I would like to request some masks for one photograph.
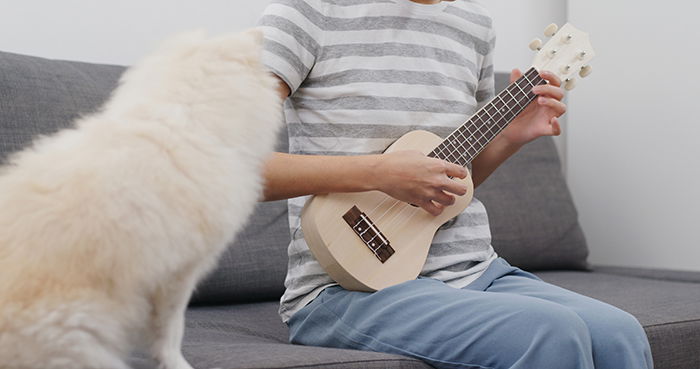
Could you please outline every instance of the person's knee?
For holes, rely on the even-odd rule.
[[[618,352],[631,351],[641,354],[649,351],[649,346],[647,337],[643,328],[636,318],[630,314],[621,310],[615,309],[605,320],[605,325],[603,329],[599,329],[594,338],[598,345],[604,346]]]
[[[552,305],[544,308],[543,307],[524,313],[521,318],[526,324],[522,327],[524,331],[520,333],[525,346],[521,346],[521,351],[517,363],[527,363],[527,367],[548,368],[592,368],[592,351],[590,334],[584,321],[575,313],[571,310],[560,306]]]
[[[561,346],[561,349],[577,349],[583,346],[584,348],[590,344],[591,340],[590,333],[584,321],[574,312],[567,308],[562,307],[560,308],[552,308],[541,312],[540,329],[542,336],[547,340],[549,345]]]

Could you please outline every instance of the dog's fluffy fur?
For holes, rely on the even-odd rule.
[[[165,369],[191,368],[179,351],[184,327],[184,310],[197,281],[215,265],[216,260],[248,218],[261,194],[261,165],[273,148],[282,110],[276,82],[260,63],[262,36],[257,29],[239,34],[208,38],[201,32],[187,33],[164,43],[156,52],[125,73],[118,88],[99,113],[78,120],[76,127],[37,141],[32,148],[19,153],[0,171],[0,368],[73,368],[125,369],[127,356],[136,345],[145,345]]]

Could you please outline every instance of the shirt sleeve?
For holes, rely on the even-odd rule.
[[[323,12],[324,3],[319,0],[273,0],[265,9],[257,25],[264,31],[265,38],[262,56],[263,64],[270,70],[286,82],[290,89],[292,94],[297,90],[314,66],[321,47],[322,25],[327,20]]]
[[[483,106],[491,100],[495,95],[495,84],[494,65],[495,33],[492,27],[490,34],[489,41],[489,50],[482,60],[482,64],[479,73],[479,81],[475,97],[479,108]]]

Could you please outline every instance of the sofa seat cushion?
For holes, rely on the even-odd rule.
[[[700,273],[695,273],[648,271],[635,268],[599,268],[596,272],[550,271],[536,273],[539,277],[548,282],[605,302],[620,308],[634,315],[644,327],[650,342],[656,369],[687,368],[700,368],[700,283],[691,282],[700,278]],[[653,279],[653,276],[665,276],[664,279]]]
[[[278,302],[271,302],[205,307],[193,307],[188,310],[186,335],[184,345],[185,356],[198,367],[207,368],[388,368],[431,368],[420,361],[400,356],[377,353],[301,346],[288,344],[288,329],[280,320],[277,314]],[[539,277],[548,282],[597,299],[609,303],[633,314],[645,328],[651,344],[656,369],[677,369],[700,368],[700,282],[700,273],[692,273],[657,271],[633,268],[596,268],[594,272],[568,271],[545,271],[536,273]],[[143,355],[135,356],[132,363],[135,369],[155,368],[155,364]],[[651,275],[664,278],[653,279]]]
[[[197,368],[218,368],[222,369],[245,368],[316,368],[341,369],[345,368],[408,369],[427,369],[432,368],[418,360],[396,355],[371,352],[292,345],[288,343],[288,330],[277,314],[278,302],[259,303],[190,308],[187,313],[186,330],[183,351],[186,358]],[[135,369],[151,369],[156,367],[156,363],[142,354],[136,354],[130,362]]]

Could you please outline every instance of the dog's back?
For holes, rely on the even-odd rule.
[[[79,122],[77,128],[37,142],[32,149],[18,154],[0,176],[0,291],[0,368],[126,368],[123,359],[138,338],[166,342],[150,349],[161,362],[174,354],[170,335],[181,335],[181,328],[165,329],[172,319],[158,317],[168,309],[184,309],[184,305],[196,281],[214,265],[217,257],[245,222],[261,193],[260,165],[274,145],[281,107],[274,80],[259,64],[260,35],[231,36],[205,40],[199,35],[187,35],[170,42],[134,69],[127,72],[120,87],[102,111]],[[180,355],[165,367],[185,367]],[[173,301],[170,295],[182,295]]]

